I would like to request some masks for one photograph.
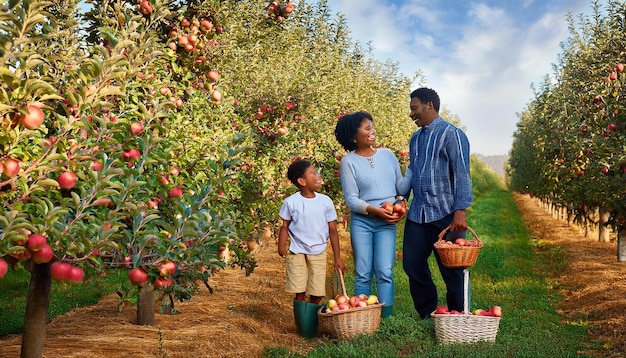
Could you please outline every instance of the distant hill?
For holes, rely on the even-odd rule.
[[[473,155],[478,158],[485,163],[499,175],[503,178],[505,178],[505,165],[509,158],[509,155],[496,155],[486,156],[479,154],[474,153]]]

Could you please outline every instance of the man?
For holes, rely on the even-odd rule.
[[[416,310],[423,319],[427,319],[437,306],[437,292],[428,263],[428,258],[434,250],[433,244],[438,240],[438,235],[449,226],[448,236],[452,238],[464,237],[467,227],[466,210],[472,203],[472,191],[469,162],[469,142],[464,132],[439,116],[440,100],[438,94],[430,88],[418,88],[410,94],[410,116],[419,128],[412,136],[410,142],[410,160],[409,169],[412,175],[411,189],[413,196],[405,225],[403,251],[403,267],[409,279],[410,289]],[[464,305],[463,283],[464,277],[462,268],[450,269],[443,266],[435,250],[436,261],[447,288],[447,304],[449,310],[463,311]]]

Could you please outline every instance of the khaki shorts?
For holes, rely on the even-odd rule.
[[[327,256],[326,251],[316,255],[300,254],[296,254],[289,252],[286,258],[286,291],[292,293],[300,293],[305,292],[310,296],[325,296],[326,267],[327,263]]]

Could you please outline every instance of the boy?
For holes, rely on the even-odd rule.
[[[278,254],[282,257],[286,257],[286,292],[295,292],[294,307],[294,313],[299,334],[308,337],[315,335],[317,328],[317,310],[325,294],[327,256],[326,251],[328,241],[330,241],[333,252],[335,267],[343,272],[345,267],[340,257],[339,240],[336,224],[337,215],[332,201],[328,196],[316,192],[322,185],[321,178],[311,163],[305,160],[297,160],[289,166],[287,175],[289,180],[299,188],[298,192],[285,199],[279,212],[282,222],[279,234],[278,245]],[[310,303],[305,302],[307,292],[309,296]],[[289,251],[286,245],[290,238]]]

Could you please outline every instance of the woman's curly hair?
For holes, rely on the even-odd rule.
[[[365,111],[359,111],[357,112],[353,112],[342,116],[337,123],[335,130],[335,136],[339,144],[347,151],[352,151],[358,148],[354,139],[362,122],[367,119],[373,121],[372,115]]]

